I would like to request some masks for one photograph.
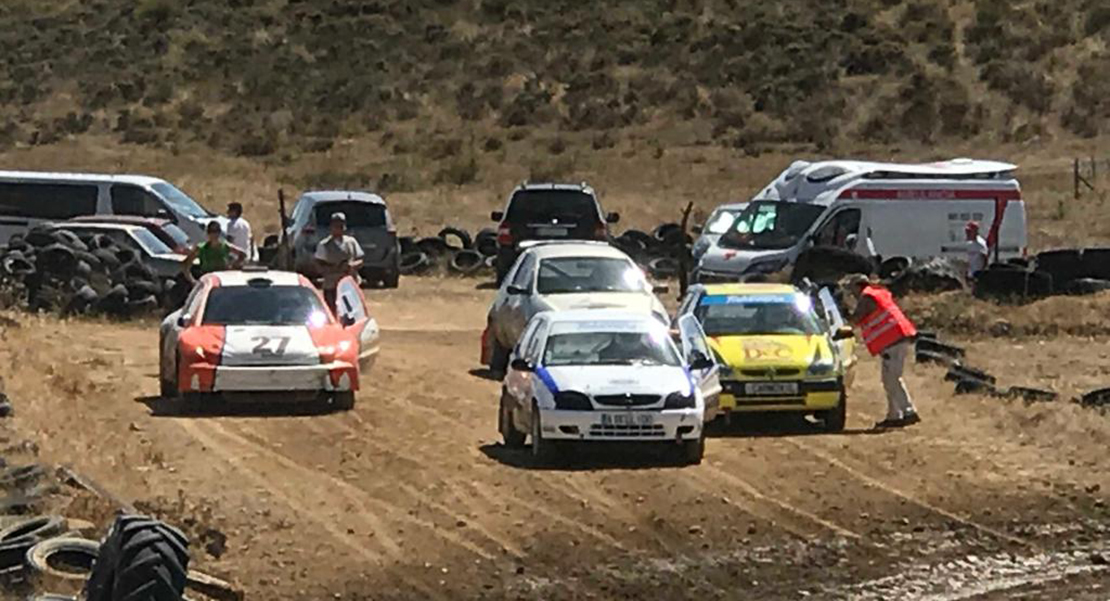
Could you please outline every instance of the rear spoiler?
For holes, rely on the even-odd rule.
[[[608,242],[592,240],[527,240],[519,243],[518,246],[521,250],[537,247],[552,245],[581,245],[604,246],[611,246]]]

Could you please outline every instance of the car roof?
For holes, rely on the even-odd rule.
[[[130,231],[141,230],[147,230],[144,226],[135,224],[127,223],[86,222],[82,221],[78,222],[70,221],[65,222],[55,222],[52,227],[69,229],[72,228],[91,229],[114,230]]]
[[[10,171],[0,171],[0,180],[7,179],[26,181],[39,181],[43,182],[60,181],[95,183],[124,183],[142,186],[147,186],[159,183],[166,183],[165,179],[142,175],[118,174],[104,174],[65,172]]]
[[[529,190],[546,190],[569,191],[575,191],[590,194],[594,193],[594,189],[585,182],[577,183],[534,182],[524,182],[517,187],[516,191]]]
[[[301,198],[312,202],[353,201],[384,205],[385,203],[384,199],[377,194],[361,191],[324,190],[322,191],[311,191],[303,193]]]
[[[619,249],[608,244],[596,242],[560,242],[551,243],[542,243],[526,248],[525,252],[533,255],[540,260],[559,257],[608,258],[630,259],[628,255]]]
[[[761,283],[731,283],[727,284],[708,284],[704,286],[705,292],[707,296],[728,296],[751,295],[766,295],[789,294],[799,293],[801,291],[794,286],[787,284]]]
[[[118,224],[139,225],[153,225],[161,227],[172,224],[171,220],[162,218],[125,215],[90,215],[71,218],[67,221],[84,224],[93,223]]]
[[[206,276],[217,280],[220,287],[239,287],[248,286],[252,280],[265,279],[270,281],[271,285],[282,286],[295,286],[312,287],[310,283],[299,274],[294,272],[263,269],[249,269],[247,270],[233,270],[214,272]]]
[[[605,322],[617,322],[626,323],[632,321],[643,324],[648,327],[663,327],[657,318],[643,313],[617,309],[576,309],[564,311],[552,311],[540,313],[548,318],[552,324],[582,322],[596,323]]]

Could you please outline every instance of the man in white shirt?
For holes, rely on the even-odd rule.
[[[255,258],[252,231],[249,222],[242,217],[243,208],[241,204],[237,202],[228,203],[227,212],[228,221],[227,230],[227,238],[229,243],[238,248],[243,250],[246,254],[248,261],[253,261]]]
[[[966,243],[967,271],[966,275],[969,282],[973,281],[977,273],[985,269],[988,263],[989,251],[986,241],[979,234],[979,224],[974,221],[969,221],[965,227]]]

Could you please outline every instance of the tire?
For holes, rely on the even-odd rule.
[[[842,391],[838,405],[835,408],[820,412],[820,418],[823,423],[823,430],[830,433],[838,433],[843,431],[846,425],[847,405],[847,394]]]
[[[160,397],[164,399],[173,399],[179,396],[178,386],[176,379],[180,358],[175,356],[174,369],[174,373],[172,378],[162,378],[160,373],[159,381],[160,383]]]
[[[438,237],[424,237],[415,242],[418,249],[430,257],[437,258],[447,255],[452,249],[442,238]]]
[[[1023,400],[1027,403],[1042,402],[1052,402],[1057,400],[1060,396],[1055,391],[1043,389],[1014,386],[1008,389],[1004,396],[1015,399],[1019,398]]]
[[[382,278],[382,284],[385,289],[395,289],[399,287],[400,274],[399,266],[385,272]]]
[[[0,544],[13,542],[28,539],[41,540],[62,534],[67,528],[67,522],[64,517],[56,516],[39,516],[20,521],[0,531]]]
[[[1110,249],[1106,248],[1087,248],[1082,251],[1081,262],[1083,277],[1088,278],[1102,280],[1110,280]]]
[[[1083,263],[1080,251],[1076,249],[1058,249],[1041,252],[1036,257],[1036,269],[1051,274],[1057,285],[1061,286],[1084,275]]]
[[[499,416],[498,427],[503,439],[504,446],[511,449],[519,449],[524,447],[526,440],[527,434],[519,431],[516,428],[511,415],[511,410],[507,402],[506,394],[503,390],[499,406]]]
[[[427,253],[420,251],[402,254],[400,258],[399,267],[399,273],[405,275],[414,275],[423,273],[429,270],[432,266],[432,262]]]
[[[679,268],[678,261],[669,257],[660,257],[651,260],[648,266],[648,270],[653,278],[662,280],[672,278],[677,276]]]
[[[39,481],[46,475],[46,471],[40,464],[29,464],[5,469],[0,475],[0,488],[16,487],[25,486]],[[5,533],[9,533],[18,525],[14,525],[10,527],[0,531],[0,537],[4,537]],[[0,543],[5,542],[4,539],[0,538]]]
[[[924,338],[919,337],[916,342],[915,345],[917,351],[927,351],[934,353],[945,355],[954,359],[960,359],[966,356],[966,350],[957,346],[941,342],[934,339]]]
[[[451,271],[463,275],[471,275],[483,267],[484,260],[481,254],[473,250],[458,250],[452,257],[448,265]]]
[[[554,459],[554,446],[552,442],[544,440],[543,436],[540,412],[537,404],[534,401],[532,406],[531,427],[531,454],[534,460],[541,464],[548,464]]]
[[[510,351],[499,343],[494,336],[490,356],[490,370],[497,374],[505,374],[508,366]]]
[[[1100,407],[1110,407],[1110,388],[1102,388],[1084,394],[1076,401],[1082,406],[1091,408]]]
[[[485,257],[495,256],[498,250],[497,233],[493,228],[483,228],[475,237],[473,249],[477,251]]]
[[[997,378],[984,371],[958,364],[953,364],[945,375],[945,381],[957,382],[970,379],[985,382],[993,385],[997,383]]]
[[[879,268],[879,275],[881,279],[890,279],[895,277],[902,272],[909,268],[911,262],[909,258],[903,257],[893,257],[887,259],[882,262]]]
[[[351,391],[333,392],[332,399],[332,407],[338,411],[348,411],[353,410],[355,403],[355,392]]]
[[[473,248],[473,241],[469,233],[458,227],[449,226],[442,228],[436,236],[443,240],[445,245],[456,250],[468,250]],[[453,246],[448,242],[448,237],[452,237],[456,238],[461,246]]]
[[[681,443],[681,458],[684,465],[697,465],[701,464],[704,457],[705,447],[705,438],[704,434],[693,440],[686,440]]]
[[[161,522],[144,516],[122,515],[117,517],[101,546],[99,556],[92,566],[92,572],[85,586],[85,601],[181,601],[186,584],[189,559],[188,540],[179,530]]]
[[[92,567],[99,554],[100,544],[95,541],[79,538],[64,537],[50,539],[39,542],[29,550],[26,557],[27,565],[33,573],[68,580],[85,580],[92,571]],[[66,570],[56,567],[58,563],[78,569]]]
[[[1067,283],[1060,291],[1070,295],[1082,295],[1093,294],[1107,290],[1110,290],[1110,281],[1102,279],[1086,278],[1079,278]]]

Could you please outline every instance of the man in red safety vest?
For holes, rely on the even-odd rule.
[[[872,282],[866,275],[854,275],[846,278],[842,283],[843,289],[854,296],[857,301],[851,322],[857,326],[869,352],[874,356],[881,356],[881,375],[888,402],[887,416],[875,425],[876,429],[899,428],[917,424],[921,420],[911,400],[902,378],[905,360],[917,332],[915,327],[895,302],[889,290]]]

